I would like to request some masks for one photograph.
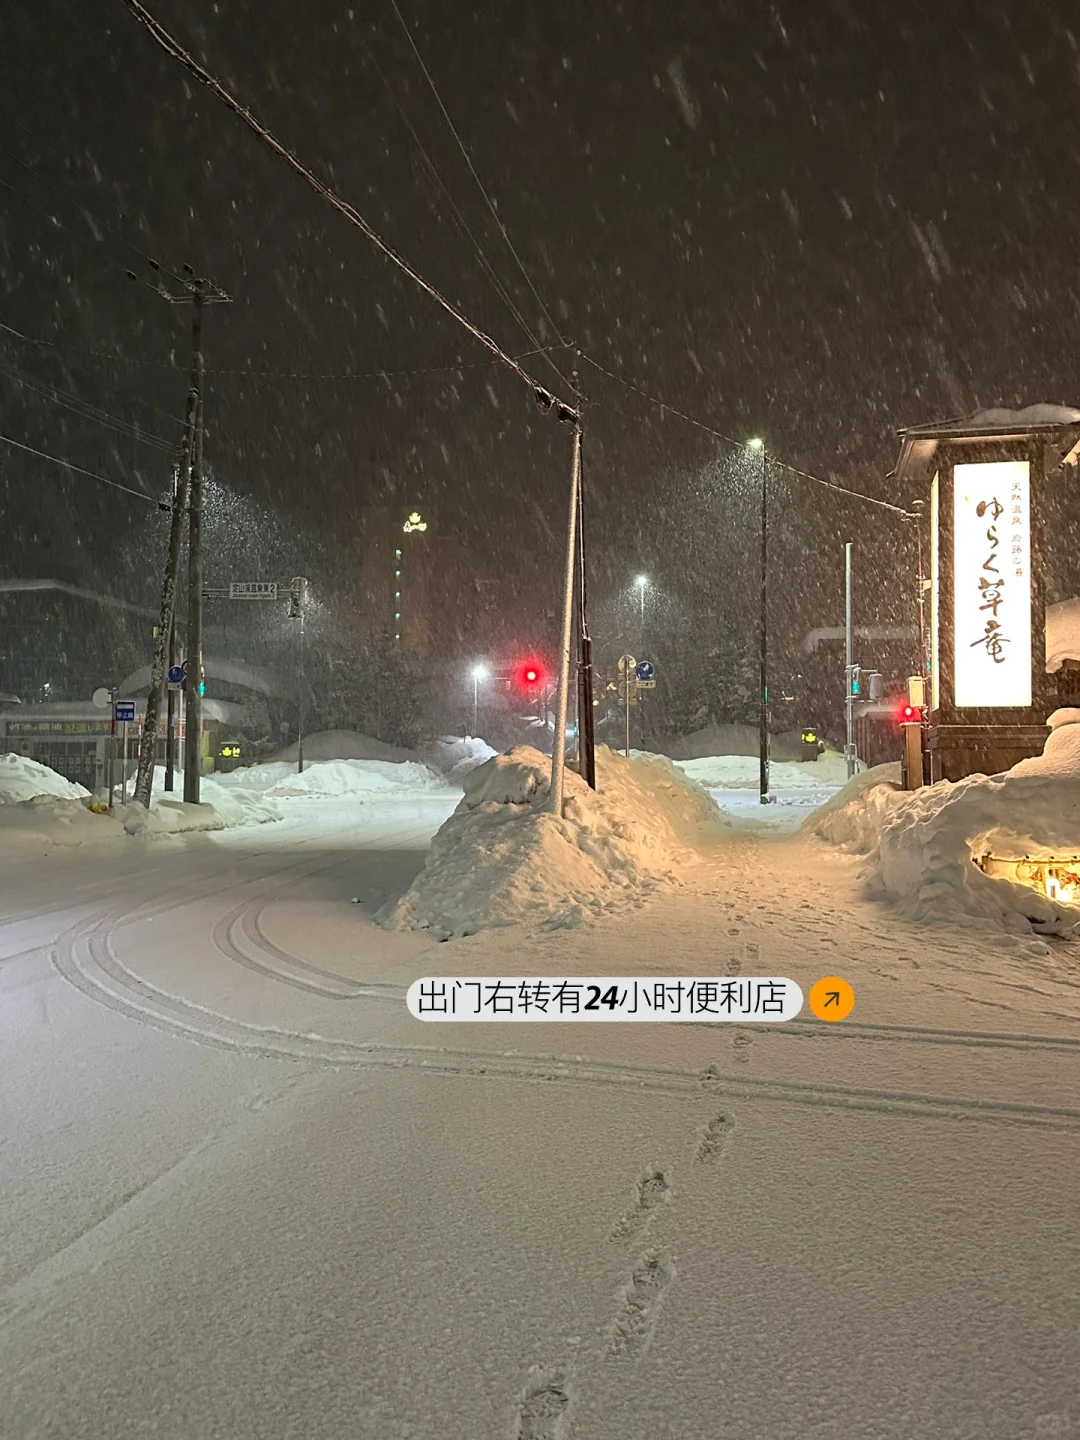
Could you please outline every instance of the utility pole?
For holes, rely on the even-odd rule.
[[[204,303],[229,303],[231,297],[210,282],[197,277],[189,265],[184,267],[183,293],[169,292],[155,264],[158,293],[172,304],[193,303],[192,356],[180,462],[172,509],[168,555],[162,591],[161,611],[140,745],[135,800],[149,808],[166,667],[175,643],[175,601],[178,582],[184,512],[192,507],[197,485],[198,519],[189,516],[188,654],[192,655],[192,618],[194,614],[198,647],[194,684],[189,686],[185,740],[185,773],[184,798],[198,803],[200,710],[198,688],[201,681],[201,537],[198,529],[202,511],[201,461],[202,371],[201,326]],[[193,709],[196,735],[195,766],[189,764]],[[193,605],[191,582],[195,562],[199,583]]]
[[[193,330],[195,363],[199,371],[200,392],[196,420],[189,498],[187,651],[188,673],[187,719],[184,738],[184,803],[199,804],[202,757],[202,692],[203,674],[202,633],[202,598],[203,566],[201,524],[203,507],[202,446],[203,406],[201,392],[202,371],[201,328],[202,286],[196,291]]]
[[[579,645],[578,670],[578,742],[579,772],[591,789],[596,790],[594,687],[591,638],[588,627],[584,511],[583,433],[580,419],[575,430],[574,442],[578,472],[577,541],[578,565]],[[572,376],[580,416],[582,400],[578,387],[578,376],[575,370]]]
[[[162,588],[159,624],[157,628],[150,683],[141,735],[134,801],[148,808],[150,803],[162,691],[166,680],[166,666],[175,620],[175,600],[181,550],[184,512],[187,506],[193,441],[198,403],[198,393],[195,373],[193,368],[188,394],[179,468],[171,509],[169,544]]]
[[[582,435],[580,415],[560,405],[558,418],[573,422],[574,436],[566,556],[564,578],[558,680],[548,807],[552,813],[561,818],[563,805],[565,768],[566,722],[568,706],[572,641],[575,570],[577,555],[577,524],[579,515],[582,453]]]

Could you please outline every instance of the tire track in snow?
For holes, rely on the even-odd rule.
[[[242,1021],[161,989],[124,966],[110,949],[110,921],[96,920],[74,928],[56,947],[52,958],[59,973],[88,997],[129,1018],[195,1042],[257,1054],[261,1057],[302,1060],[318,1064],[420,1069],[426,1073],[465,1077],[576,1084],[692,1098],[706,1093],[827,1108],[869,1111],[900,1118],[961,1120],[1080,1131],[1080,1110],[1007,1101],[879,1090],[728,1075],[711,1065],[703,1072],[525,1054],[506,1055],[484,1050],[340,1040]]]

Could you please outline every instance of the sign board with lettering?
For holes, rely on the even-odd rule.
[[[275,601],[277,597],[278,587],[277,582],[232,582],[229,586],[229,600],[240,600]]]
[[[1032,633],[1030,467],[1028,461],[1004,461],[955,465],[953,476],[953,553],[952,618],[954,703],[957,709],[1029,707],[1032,703]]]

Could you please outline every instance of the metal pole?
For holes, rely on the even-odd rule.
[[[165,760],[164,791],[171,793],[174,789],[174,780],[176,749],[176,732],[177,692],[170,683],[167,692]],[[169,630],[168,657],[168,665],[171,670],[177,662],[175,615]]]
[[[117,691],[113,686],[110,690],[110,733],[107,770],[108,780],[108,807],[111,811],[114,807],[114,774],[116,739],[116,722],[115,715]]]
[[[128,759],[128,721],[123,721],[122,726],[122,762],[121,773],[122,805],[126,806],[127,801],[126,770]]]
[[[854,663],[853,591],[852,578],[852,543],[848,541],[845,545],[845,684],[846,742],[845,746],[846,772],[849,779],[857,772],[854,738],[854,695],[853,691]]]
[[[475,672],[473,676],[474,684],[474,721],[472,733],[474,737],[478,734],[478,691],[479,679]]]
[[[304,684],[304,609],[302,604],[299,618],[300,622],[299,635],[299,688],[298,721],[298,773],[303,773],[304,765],[304,753],[303,749],[304,735],[304,701],[305,697]]]
[[[630,722],[631,686],[630,671],[626,670],[624,678],[625,700],[625,758],[630,759]]]
[[[767,464],[766,451],[762,446],[761,457],[760,580],[759,647],[760,672],[759,677],[760,701],[759,753],[759,798],[761,805],[769,802],[769,736],[768,713],[767,662],[767,526],[768,521],[767,502]]]
[[[581,475],[581,419],[575,419],[575,427],[565,566],[558,683],[548,808],[557,816],[561,817],[564,791],[565,752],[572,632],[577,524]]]
[[[185,732],[184,799],[187,803],[200,803],[202,709],[200,692],[203,671],[202,636],[202,609],[203,563],[201,533],[203,502],[202,450],[203,410],[202,395],[203,363],[201,343],[204,282],[196,280],[193,291],[192,378],[198,397],[192,454],[189,502],[188,599],[188,627],[187,642],[188,676],[187,721]]]

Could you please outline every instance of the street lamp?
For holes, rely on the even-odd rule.
[[[645,613],[645,598],[646,590],[649,584],[648,577],[644,575],[638,575],[634,583],[639,592],[640,602],[640,611],[642,630],[643,632]]]
[[[478,695],[479,683],[488,678],[489,672],[487,665],[478,663],[474,665],[471,672],[473,681],[474,695],[474,717],[473,734],[475,738],[478,727]]]
[[[759,701],[760,705],[759,744],[759,799],[761,804],[767,804],[769,799],[769,742],[768,719],[767,658],[767,462],[765,442],[756,436],[746,442],[746,450],[761,456],[760,587],[759,638]]]

